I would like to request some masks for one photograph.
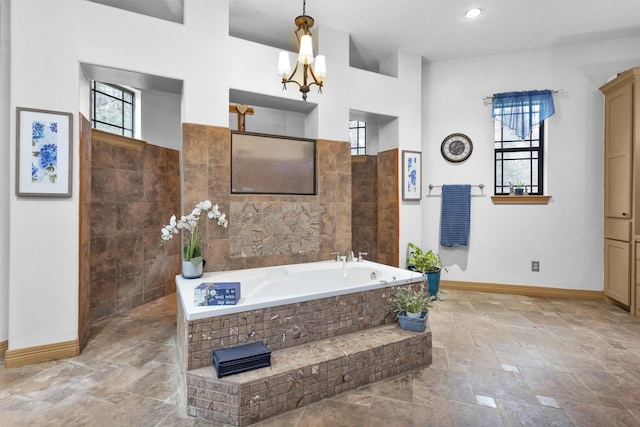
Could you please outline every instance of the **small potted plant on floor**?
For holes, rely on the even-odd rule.
[[[430,296],[426,290],[423,281],[418,290],[414,290],[411,285],[396,288],[391,300],[392,309],[395,314],[402,329],[423,332],[426,328],[426,323],[428,315],[428,310],[432,305],[433,297]]]
[[[443,266],[439,255],[431,250],[425,252],[419,247],[413,243],[409,243],[409,247],[411,251],[407,261],[407,267],[408,269],[420,272],[427,277],[428,285],[429,296],[436,296],[439,290],[440,277]]]

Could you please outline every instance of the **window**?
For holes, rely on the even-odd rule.
[[[532,126],[530,134],[523,139],[516,135],[516,131],[503,125],[499,117],[503,114],[513,114],[507,111],[508,107],[494,109],[495,143],[495,195],[510,195],[510,184],[514,187],[523,185],[527,193],[543,195],[544,129],[545,122],[541,121],[538,126]],[[531,105],[534,124],[538,121],[539,106],[535,104]],[[529,120],[528,111],[523,113],[523,120]]]
[[[496,196],[511,194],[511,188],[516,195],[525,193],[542,196],[537,199],[549,199],[543,195],[544,149],[545,120],[555,113],[553,99],[551,90],[533,90],[522,92],[510,92],[494,94],[492,104],[492,116],[494,117],[495,165],[494,191]]]
[[[351,155],[362,155],[366,154],[366,122],[362,121],[349,121],[349,138],[351,145]]]
[[[92,124],[93,128],[129,137],[134,137],[134,103],[135,97],[133,92],[122,87],[110,84],[94,81],[92,87]]]

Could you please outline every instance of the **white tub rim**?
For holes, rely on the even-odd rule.
[[[176,276],[176,289],[182,306],[184,317],[189,321],[266,308],[332,297],[346,294],[415,283],[423,280],[423,276],[416,272],[365,260],[366,261],[348,263],[347,267],[353,266],[374,268],[389,273],[394,280],[377,280],[349,288],[342,288],[309,295],[296,295],[275,300],[274,299],[262,300],[255,298],[249,303],[243,300],[244,296],[237,305],[213,306],[196,306],[194,302],[194,289],[203,282],[222,281],[238,281],[237,277],[241,274],[241,281],[263,278],[267,277],[267,269],[286,268],[297,270],[307,267],[328,268],[342,268],[343,263],[334,261],[320,261],[298,264],[291,264],[276,266],[259,267],[250,269],[221,271],[204,273],[202,277],[195,279],[186,279],[180,275]]]

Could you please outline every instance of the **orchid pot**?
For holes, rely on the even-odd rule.
[[[200,262],[196,263],[193,263],[192,260],[182,262],[182,276],[187,279],[200,278],[203,274],[203,270],[205,261],[200,258]]]

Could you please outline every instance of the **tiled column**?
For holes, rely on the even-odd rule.
[[[398,148],[378,153],[378,166],[377,170],[378,188],[378,262],[389,265],[399,267],[399,251],[398,247],[399,235],[399,226],[398,222],[399,212],[398,167]]]

